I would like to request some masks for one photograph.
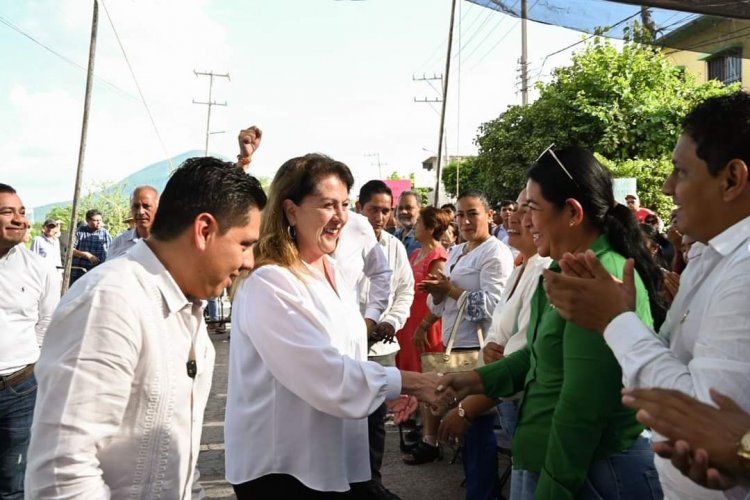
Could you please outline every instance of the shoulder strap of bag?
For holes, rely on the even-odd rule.
[[[463,319],[468,302],[469,292],[464,291],[457,301],[458,309],[455,321],[451,329],[446,347],[445,355],[450,357],[458,330]],[[484,341],[481,322],[478,322],[476,330],[480,349],[484,346]]]

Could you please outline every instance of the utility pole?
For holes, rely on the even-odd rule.
[[[211,106],[227,106],[227,102],[220,103],[212,100],[212,93],[213,81],[215,77],[220,78],[226,78],[231,81],[229,73],[223,74],[217,74],[212,71],[204,72],[193,71],[196,77],[203,76],[209,76],[209,85],[208,102],[200,102],[193,99],[193,104],[207,105],[208,107],[206,128],[205,141],[205,156],[208,156],[209,138],[211,134],[210,130]],[[215,133],[221,133],[220,131]]]
[[[641,18],[643,27],[649,43],[655,39],[656,27],[651,15],[651,10],[645,6],[641,6]]]
[[[434,74],[431,77],[424,74],[420,77],[413,76],[413,81],[424,81],[428,82],[439,80],[441,85],[440,89],[443,89],[445,85],[443,75]],[[448,160],[447,143],[447,134],[445,133],[445,129],[443,126],[442,131],[444,139],[443,141],[443,150],[438,152],[436,156],[438,159],[442,153],[444,156],[444,161],[447,165]],[[436,98],[430,99],[425,97],[424,99],[418,99],[415,97],[413,102],[420,103],[426,103],[430,104],[435,103],[442,103],[444,98]]]
[[[98,1],[94,0],[88,64],[84,103],[83,116],[76,177],[72,207],[70,226],[67,241],[67,251],[65,261],[63,277],[63,282],[61,291],[63,295],[68,289],[71,271],[74,245],[74,237],[77,226],[77,216],[81,186],[83,175],[83,169],[87,138],[87,134],[94,70],[98,25]]]
[[[528,58],[527,51],[528,47],[527,38],[527,21],[528,15],[527,0],[521,0],[522,51],[520,64],[521,66],[521,85],[522,103],[524,106],[528,104]]]
[[[364,156],[370,158],[376,158],[377,162],[378,169],[379,175],[380,180],[383,180],[382,167],[382,165],[379,152],[375,152],[373,153],[365,153]]]
[[[443,95],[439,135],[439,142],[437,150],[440,153],[443,147],[445,119],[450,69],[451,54],[452,50],[453,32],[455,18],[456,0],[452,0],[451,5],[451,13],[448,38],[448,43],[446,61],[445,78],[443,88]],[[437,178],[434,199],[435,206],[438,206],[439,202],[441,181],[441,158],[439,154],[438,155],[436,171]]]

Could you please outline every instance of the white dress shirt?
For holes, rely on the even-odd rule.
[[[492,320],[485,342],[494,342],[504,347],[504,355],[507,356],[527,346],[527,331],[530,319],[531,305],[531,300],[537,288],[542,271],[550,266],[552,259],[535,254],[522,265],[515,268],[511,274],[500,300],[493,313]]]
[[[336,250],[333,256],[336,262],[336,266],[344,281],[345,286],[352,290],[358,290],[357,285],[363,275],[368,277],[371,283],[367,305],[364,314],[365,318],[378,322],[381,316],[388,306],[392,271],[380,246],[375,237],[374,231],[368,220],[363,216],[354,212],[349,212],[347,222],[341,231]]]
[[[136,228],[131,228],[121,233],[116,237],[114,239],[110,245],[107,254],[107,259],[111,259],[124,254],[134,246],[141,239],[138,235]]]
[[[414,297],[414,277],[405,248],[401,242],[394,236],[382,231],[378,243],[381,247],[392,272],[389,290],[388,305],[378,322],[386,322],[393,326],[395,331],[399,331],[408,319],[412,302]],[[376,343],[371,346],[368,352],[369,356],[381,356],[396,353],[400,348],[398,341],[394,336],[393,341],[388,343],[381,341]],[[370,289],[370,280],[363,274],[358,283],[358,293],[360,312],[364,315],[369,301]]]
[[[0,257],[0,332],[0,375],[7,375],[19,370],[37,361],[42,343],[53,312],[59,300],[60,289],[54,285],[59,283],[50,267],[37,255],[30,252],[21,243],[10,249],[4,256]]]
[[[453,285],[469,292],[480,291],[484,293],[487,317],[479,322],[471,321],[466,314],[461,320],[454,343],[454,348],[480,348],[476,329],[481,326],[483,334],[488,330],[495,307],[499,300],[514,266],[512,254],[509,247],[496,238],[490,237],[468,253],[463,253],[466,242],[451,248],[445,268],[445,274],[448,275]],[[439,304],[435,305],[430,294],[426,302],[434,315],[442,316],[443,342],[447,344],[447,338],[456,320],[458,310],[457,301],[448,296]]]
[[[139,242],[127,255],[102,264],[80,279],[63,298],[54,316],[35,372],[39,385],[29,448],[25,485],[27,498],[46,499],[164,498],[175,499],[200,498],[196,469],[204,411],[209,394],[215,354],[202,317],[202,303],[188,300],[164,266],[145,242]],[[191,357],[196,360],[197,373],[194,378],[188,376],[186,364]]]
[[[60,247],[59,241],[57,237],[48,237],[43,234],[33,238],[30,248],[31,252],[38,255],[52,267],[56,269],[62,266]]]
[[[386,400],[398,397],[401,389],[400,371],[366,361],[366,329],[364,321],[355,304],[354,290],[338,285],[338,294],[320,272],[308,266],[304,281],[280,266],[266,265],[254,271],[238,290],[233,306],[225,432],[227,481],[239,484],[273,473],[290,474],[311,489],[322,491],[347,491],[350,483],[370,480],[369,446],[367,416]],[[336,283],[340,283],[341,274],[336,272]]]
[[[678,390],[710,404],[709,388],[714,388],[734,399],[745,411],[750,411],[750,308],[746,299],[750,288],[750,216],[711,239],[707,245],[694,244],[688,264],[681,277],[679,290],[658,335],[641,323],[633,313],[623,313],[612,321],[605,330],[605,339],[621,365],[626,387],[659,387]],[[702,488],[686,478],[666,460],[656,457],[656,463],[667,498],[692,499],[724,499],[723,493]]]

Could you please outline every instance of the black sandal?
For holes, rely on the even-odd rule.
[[[402,461],[408,465],[418,465],[426,463],[436,462],[442,459],[442,454],[439,445],[432,446],[423,441],[422,441],[408,454],[402,455]]]

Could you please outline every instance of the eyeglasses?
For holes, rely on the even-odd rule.
[[[573,183],[580,189],[580,187],[571,174],[558,157],[555,153],[553,149],[556,144],[552,143],[540,154],[536,161],[537,163],[547,152],[551,155],[560,167]]]

